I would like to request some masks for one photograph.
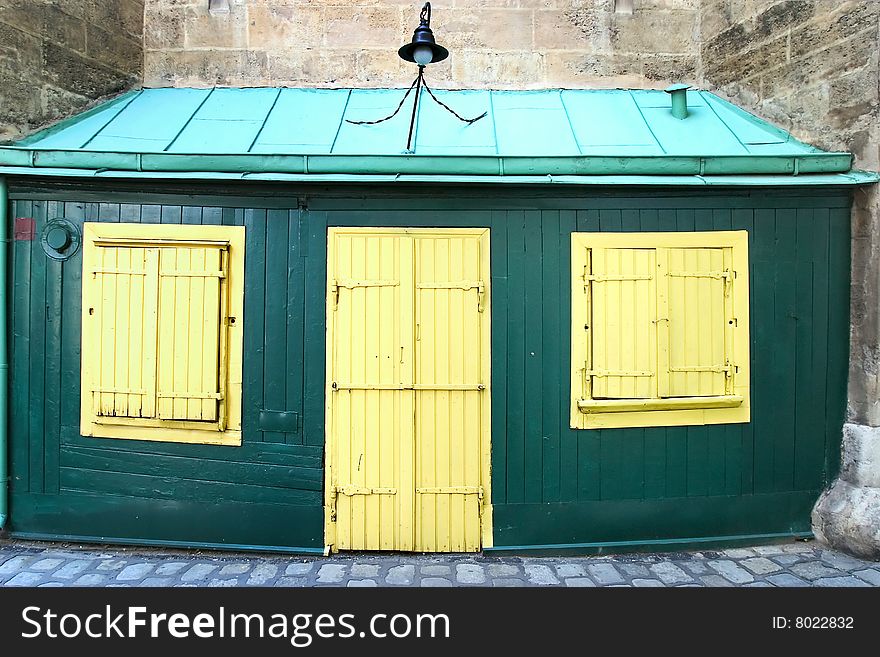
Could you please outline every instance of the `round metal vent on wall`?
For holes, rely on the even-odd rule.
[[[81,236],[78,227],[67,219],[59,218],[47,223],[41,233],[40,240],[42,248],[48,257],[57,260],[67,260],[77,252],[81,243]]]

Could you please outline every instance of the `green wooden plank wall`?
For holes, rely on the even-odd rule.
[[[493,482],[498,545],[572,544],[809,531],[809,509],[827,480],[834,475],[845,406],[849,285],[849,211],[844,206],[762,207],[756,198],[756,207],[653,208],[600,208],[574,211],[578,231],[748,230],[750,234],[752,372],[753,422],[739,425],[574,431],[566,428],[568,385],[557,373],[568,367],[569,322],[568,261],[558,258],[560,226],[572,221],[564,211],[542,211],[543,232],[537,243],[522,212],[509,212],[508,235],[515,226],[518,240],[508,240],[508,275],[503,290],[506,300],[506,337],[496,333],[493,349],[507,351],[506,395],[495,388],[493,418],[508,418],[507,426],[494,428]],[[763,508],[748,522],[733,496],[763,499]],[[636,522],[636,509],[654,509],[658,515],[670,514],[667,521]],[[653,501],[678,498],[674,507]],[[493,322],[504,321],[494,307]]]
[[[604,544],[808,531],[810,506],[827,480],[835,475],[845,402],[849,295],[849,198],[845,192],[804,193],[603,195],[580,197],[448,195],[441,198],[364,195],[341,198],[313,195],[306,209],[290,199],[226,201],[221,198],[148,196],[149,204],[97,202],[112,195],[34,195],[14,202],[14,217],[34,217],[38,231],[47,219],[231,224],[247,226],[243,446],[236,448],[99,440],[78,435],[81,257],[62,264],[46,259],[37,241],[16,240],[12,260],[12,418],[13,530],[23,532],[218,543],[320,547],[324,386],[324,307],[327,225],[424,226],[487,226],[491,228],[492,312],[492,479],[497,546]],[[668,231],[745,229],[750,233],[753,422],[746,425],[577,431],[568,429],[571,231]],[[260,409],[297,411],[301,418],[297,430],[282,434],[260,429]]]
[[[14,241],[13,254],[11,427],[14,531],[244,544],[266,542],[301,547],[321,546],[322,433],[313,422],[304,433],[304,422],[285,433],[260,430],[260,410],[293,411],[303,416],[304,365],[323,371],[323,351],[307,350],[303,309],[307,260],[301,247],[300,211],[189,206],[43,201],[15,201],[12,216],[35,219],[37,231],[50,219],[63,216],[76,222],[88,221],[243,225],[247,226],[245,319],[243,447],[237,448],[85,438],[79,435],[81,254],[63,264],[45,257],[38,239]],[[176,504],[220,508],[243,504],[268,504],[274,511],[257,522],[248,514],[228,518],[192,534],[178,518],[146,527],[128,513],[131,498],[144,498],[173,514]],[[102,502],[83,503],[77,518],[65,512],[72,501],[99,496]],[[117,509],[116,519],[94,506],[111,505]],[[325,264],[312,263],[320,277]],[[42,513],[32,513],[35,504]]]
[[[845,405],[849,284],[849,214],[847,196],[792,197],[755,194],[731,197],[603,198],[551,202],[507,201],[518,208],[475,210],[459,201],[460,210],[441,211],[423,202],[366,201],[339,208],[340,201],[321,201],[328,225],[490,226],[492,233],[492,479],[497,547],[596,544],[809,532],[809,511],[820,490],[834,474]],[[753,423],[732,425],[581,431],[568,429],[570,316],[570,233],[574,231],[692,231],[697,230],[748,230],[750,239]]]

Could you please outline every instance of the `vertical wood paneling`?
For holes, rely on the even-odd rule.
[[[286,284],[287,295],[285,307],[286,319],[286,366],[285,371],[287,376],[285,408],[302,412],[304,383],[303,375],[304,307],[305,299],[304,259],[301,255],[300,232],[300,222],[301,214],[299,210],[289,210],[288,215],[288,238]],[[302,431],[286,433],[285,439],[288,444],[302,444]]]
[[[559,214],[559,267],[558,271],[559,307],[559,362],[564,365],[569,357],[569,332],[571,324],[571,288],[570,284],[571,252],[571,233],[577,230],[577,212],[572,210],[562,210]],[[570,383],[563,378],[560,383],[559,414],[559,425],[561,433],[560,444],[560,472],[559,501],[575,502],[578,498],[578,432],[570,428],[567,419],[569,413]]]
[[[29,326],[31,352],[30,356],[29,393],[27,405],[29,409],[28,430],[28,439],[30,443],[30,492],[44,492],[45,458],[44,454],[46,433],[44,403],[45,399],[47,314],[46,301],[48,260],[36,239],[28,244],[32,250],[31,264],[28,283],[31,295]],[[47,222],[47,203],[40,201],[33,204],[32,213],[38,230]]]
[[[793,485],[796,417],[795,412],[796,379],[797,313],[796,303],[797,287],[796,252],[799,247],[796,240],[796,211],[788,209],[777,209],[776,214],[776,227],[774,257],[774,282],[775,298],[773,323],[774,345],[771,383],[774,397],[772,427],[774,444],[773,467],[773,490],[778,491],[791,490]]]
[[[508,298],[509,290],[507,237],[508,217],[505,211],[492,211],[491,216],[492,233],[491,238],[490,271],[492,286],[491,384],[492,388],[491,422],[492,448],[491,460],[492,470],[492,503],[498,504],[507,502],[508,444],[508,378],[507,374],[508,332]]]
[[[307,261],[304,319],[305,325],[304,358],[304,376],[306,383],[304,392],[302,432],[304,445],[320,446],[324,445],[324,397],[323,386],[316,383],[325,381],[325,323],[324,319],[326,280],[326,237],[327,225],[326,212],[309,212],[308,247],[309,257]]]
[[[541,434],[542,408],[545,403],[545,395],[552,391],[541,391],[542,371],[544,359],[542,351],[544,301],[542,291],[541,264],[542,256],[541,213],[529,210],[525,215],[525,257],[526,261],[524,287],[525,334],[524,369],[525,388],[522,393],[525,399],[527,389],[532,402],[524,404],[525,463],[524,502],[542,502],[542,463],[543,455]]]
[[[663,199],[642,198],[636,211],[626,199],[618,210],[609,198],[585,198],[580,210],[357,210],[344,213],[346,222],[380,225],[490,225],[492,232],[493,503],[559,502],[814,491],[836,470],[845,397],[848,315],[849,215],[837,196],[817,197],[791,211],[765,196],[718,197],[706,210],[676,207]],[[573,231],[747,229],[750,234],[752,369],[752,422],[744,425],[576,431],[567,428],[568,382],[553,373],[567,371],[570,318],[569,238]],[[267,218],[267,211],[195,206],[119,203],[53,203],[16,200],[13,215],[37,218],[37,231],[54,215],[80,220],[199,224],[244,223],[247,227],[243,446],[271,450],[298,450],[317,455],[324,440],[324,324],[326,211],[284,209]],[[55,492],[63,482],[91,482],[95,490],[112,484],[96,475],[91,460],[65,461],[77,438],[63,438],[78,426],[81,255],[63,264],[48,262],[37,240],[12,243],[12,277],[10,424],[14,492]],[[88,442],[97,451],[133,452],[112,480],[113,494],[151,495],[134,480],[134,463],[152,463],[153,453],[135,452],[143,446]],[[258,424],[259,410],[277,402],[279,409],[302,411],[302,430],[265,443]],[[209,476],[228,482],[254,466],[237,450],[211,452],[215,463],[229,463],[229,469]],[[169,463],[202,461],[198,447],[168,445]],[[282,466],[262,483],[271,487],[292,485]],[[165,478],[167,491],[185,487],[172,470]],[[372,421],[384,427],[385,406]],[[589,525],[576,530],[589,539]],[[497,208],[510,205],[499,197]]]
[[[541,436],[542,440],[542,502],[559,502],[562,476],[560,458],[561,452],[560,445],[566,413],[561,413],[560,405],[553,402],[561,397],[565,397],[566,379],[551,363],[564,363],[561,315],[562,302],[553,303],[549,300],[563,298],[560,279],[561,259],[555,255],[570,252],[568,237],[561,230],[560,212],[556,211],[544,211],[541,216],[542,230],[542,298],[548,301],[542,306],[543,326],[541,351],[543,366],[541,370],[543,395]]]
[[[315,488],[320,480],[320,450],[256,453],[247,447],[255,444],[253,432],[245,430],[245,447],[233,449],[173,444],[144,446],[137,441],[94,440],[78,438],[80,375],[82,252],[62,263],[46,258],[38,238],[46,221],[62,216],[74,222],[86,221],[208,224],[243,223],[243,210],[172,205],[28,201],[14,203],[14,216],[36,219],[36,239],[14,241],[10,261],[13,289],[10,320],[11,372],[11,453],[14,495],[30,491],[58,495],[42,498],[50,506],[79,490],[109,494],[108,500],[148,498],[191,500],[208,499],[218,503],[235,498],[259,503],[261,499],[288,500],[293,544],[306,544],[315,537],[295,536],[310,531],[296,507],[318,497]],[[139,530],[142,537],[177,531],[181,538],[199,524],[166,510],[167,522]],[[129,276],[124,284],[114,286],[115,304],[127,298],[129,311],[137,310],[139,294]],[[134,352],[130,345],[143,341],[134,331],[125,335],[117,333],[113,341],[113,359]],[[118,529],[92,529],[99,520],[88,511],[77,521],[76,532],[108,535]],[[255,475],[264,460],[280,464],[273,475]],[[145,469],[157,475],[151,484],[141,487],[139,469]],[[187,323],[191,324],[197,304],[184,304]],[[195,363],[187,362],[185,370],[187,382],[193,378]],[[74,449],[88,449],[93,456],[79,458],[72,455]],[[213,541],[228,540],[229,528],[219,532]],[[246,420],[256,429],[256,413],[246,413]],[[98,455],[126,455],[126,463]],[[127,511],[120,511],[119,531],[123,531]],[[31,271],[33,263],[41,273],[35,285]],[[185,472],[190,465],[198,467],[198,477]],[[255,485],[232,485],[250,477]],[[308,463],[308,467],[294,468],[281,464]],[[248,283],[248,294],[263,287]],[[195,402],[185,399],[188,414]],[[118,402],[133,403],[131,394]],[[254,235],[265,240],[265,228]],[[264,342],[261,334],[257,349],[262,351]],[[259,410],[263,400],[257,399],[255,407]],[[255,320],[263,310],[250,314]],[[196,258],[190,265],[203,264]]]
[[[809,438],[812,434],[809,423],[813,418],[811,387],[816,386],[812,380],[815,375],[813,351],[813,287],[814,269],[812,242],[814,238],[814,211],[810,209],[797,209],[795,232],[796,247],[795,256],[795,302],[796,306],[795,325],[795,349],[794,384],[795,388],[794,403],[794,441],[792,458],[794,466],[793,485],[798,485],[804,470],[809,468],[810,458],[809,451],[823,451],[815,449],[815,443],[811,447]]]
[[[775,271],[774,245],[776,233],[776,222],[775,211],[771,209],[757,209],[754,215],[753,248],[750,252],[751,276],[752,287],[750,295],[751,308],[756,309],[750,314],[751,322],[753,376],[752,383],[754,446],[754,493],[765,493],[773,491],[774,451],[774,404],[778,391],[773,388],[778,377],[774,374],[774,352],[775,348],[774,321],[776,314],[776,297],[774,289]]]
[[[10,321],[12,327],[10,380],[9,429],[11,438],[12,470],[11,485],[13,492],[40,491],[31,487],[30,464],[31,441],[29,433],[30,359],[38,357],[31,348],[30,319],[30,310],[32,291],[29,285],[32,254],[32,241],[16,240],[12,244],[12,309]],[[19,201],[13,204],[13,216],[25,219],[34,217],[34,203],[30,201]]]
[[[720,480],[713,488],[713,493],[729,495],[739,495],[742,488],[742,467],[743,437],[747,429],[740,425],[725,425],[725,431],[716,438],[722,443],[723,462],[716,465],[716,472],[720,472]],[[715,208],[712,213],[712,225],[714,230],[733,230],[733,213],[730,208]]]
[[[753,422],[741,427],[730,427],[728,432],[739,430],[741,434],[739,456],[739,471],[737,475],[734,465],[728,464],[727,478],[735,480],[731,486],[732,490],[744,495],[754,493],[754,414]],[[749,237],[749,253],[753,254],[756,247],[756,237],[754,227],[754,210],[737,208],[731,211],[731,228],[735,230],[747,230]],[[754,315],[753,310],[750,314],[750,328],[752,357],[751,380],[752,399],[754,404],[756,391],[755,358]],[[750,263],[749,267],[750,281],[755,280],[751,277],[754,273],[754,255],[750,255]],[[750,307],[755,309],[753,292],[750,298]],[[735,483],[738,478],[739,486]],[[732,455],[737,453],[732,451]]]
[[[287,342],[287,285],[288,275],[289,233],[288,210],[268,210],[266,221],[264,304],[264,333],[265,357],[262,377],[263,393],[263,407],[274,410],[286,410],[286,387],[288,374],[283,366],[286,362]],[[263,440],[267,442],[283,443],[286,439],[284,433],[264,432]]]
[[[243,388],[242,424],[244,440],[263,441],[265,434],[258,428],[259,413],[263,406],[265,351],[265,309],[266,287],[265,283],[266,223],[267,210],[246,210],[244,218],[246,247],[245,262],[244,329],[243,344]],[[219,222],[220,212],[212,214]],[[210,216],[206,209],[203,220]]]
[[[799,422],[796,428],[797,454],[795,461],[795,487],[807,489],[823,476],[826,431],[816,431],[817,427],[825,427],[828,401],[828,362],[833,359],[835,346],[829,343],[829,256],[830,232],[840,228],[831,226],[828,209],[817,208],[812,210],[799,210],[798,228],[799,264],[798,283],[801,297],[809,304],[809,316],[805,307],[798,306],[799,323],[809,328],[810,344],[803,344],[799,339],[798,380],[810,384],[806,394],[802,389],[797,399],[797,414]],[[803,338],[807,329],[801,328]],[[811,222],[805,219],[811,215]]]
[[[510,321],[508,328],[507,355],[507,394],[506,405],[508,410],[507,433],[507,503],[521,503],[525,501],[526,459],[525,412],[527,387],[532,390],[525,378],[525,317],[529,310],[525,304],[525,280],[527,273],[525,257],[525,214],[520,211],[508,212],[508,256],[508,310]],[[533,275],[530,269],[527,274]]]
[[[62,263],[48,258],[46,274],[46,296],[45,300],[46,312],[45,382],[44,431],[44,492],[51,494],[57,493],[59,488],[60,402],[64,392],[61,387],[62,317]],[[71,214],[76,218],[76,204],[50,203],[47,215],[50,220],[65,215],[65,205],[71,210]],[[83,211],[80,203],[78,210]]]
[[[80,254],[62,264],[62,273],[61,304],[58,308],[61,321],[61,350],[60,354],[61,386],[62,391],[59,423],[77,426],[80,412],[80,379],[82,324],[81,320],[82,286],[82,267]],[[90,204],[85,207],[75,203],[65,203],[65,217],[75,221],[83,221],[89,216],[94,216],[103,212],[107,206],[113,210],[111,216],[118,217],[119,205]]]

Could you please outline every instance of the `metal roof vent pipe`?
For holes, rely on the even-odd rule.
[[[690,89],[690,85],[684,84],[673,84],[664,90],[671,96],[671,114],[677,119],[682,120],[686,119],[689,115],[687,103],[687,90]]]

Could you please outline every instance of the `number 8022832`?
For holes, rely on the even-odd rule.
[[[854,621],[853,617],[840,617],[812,616],[788,618],[786,617],[778,616],[773,618],[772,629],[854,629]]]

